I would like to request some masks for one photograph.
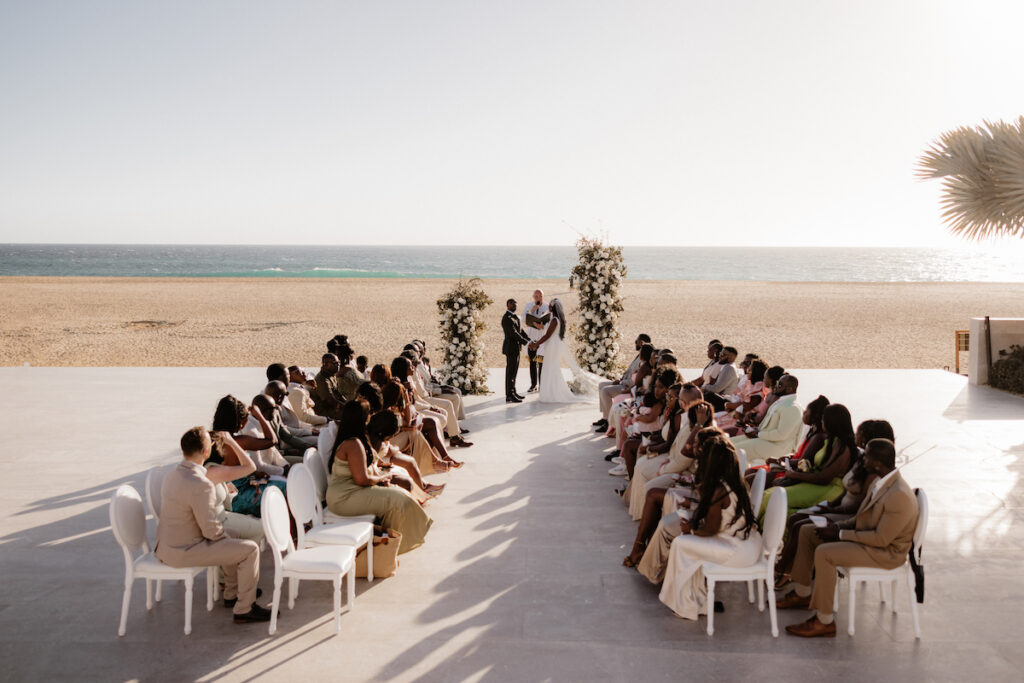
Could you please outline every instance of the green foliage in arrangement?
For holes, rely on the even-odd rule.
[[[486,327],[482,313],[493,301],[483,289],[481,280],[475,278],[467,280],[459,280],[454,288],[437,300],[444,357],[444,363],[439,369],[440,379],[458,388],[465,394],[485,394],[489,392],[486,382],[488,372],[481,365],[484,346],[481,333]]]
[[[989,373],[989,384],[994,387],[1019,394],[1024,394],[1024,347],[1017,345],[1012,345],[1009,352],[1001,351],[999,360],[994,361]]]
[[[578,262],[572,271],[569,284],[578,291],[580,322],[575,328],[576,357],[582,368],[595,374],[608,378],[616,374],[620,334],[617,328],[619,314],[624,310],[620,293],[622,281],[627,272],[620,247],[609,246],[602,239],[582,237],[577,242]]]

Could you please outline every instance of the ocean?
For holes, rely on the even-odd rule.
[[[52,245],[0,244],[0,275],[7,276],[346,278],[567,278],[576,258],[575,247],[383,246],[239,246],[155,245]],[[624,247],[629,279],[869,282],[1024,282],[1024,249],[998,250],[965,246],[961,249],[905,248]]]

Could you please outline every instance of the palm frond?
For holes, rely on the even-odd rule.
[[[1024,115],[1013,122],[985,121],[980,126],[962,127],[945,132],[923,152],[918,164],[916,175],[922,179],[943,179],[942,214],[951,231],[970,240],[977,240],[1005,236],[1024,237]]]

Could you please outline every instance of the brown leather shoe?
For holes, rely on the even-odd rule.
[[[809,609],[810,596],[804,597],[797,595],[795,591],[791,591],[777,601],[776,605],[777,609]]]
[[[800,637],[808,638],[821,637],[835,637],[836,633],[836,625],[835,621],[827,625],[820,622],[816,615],[805,621],[797,624],[793,624],[785,627],[786,633]]]
[[[465,448],[473,446],[473,443],[467,441],[458,435],[452,437],[449,441],[449,445],[453,447],[460,447]]]

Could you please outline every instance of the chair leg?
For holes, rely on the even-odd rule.
[[[334,589],[333,594],[334,616],[334,621],[335,633],[340,633],[341,593],[341,583],[342,577],[340,574],[333,579],[333,585]]]
[[[757,584],[757,588],[758,594],[757,598],[758,602],[758,611],[763,612],[765,608],[765,596],[764,596],[766,584],[765,584],[758,580]]]
[[[294,604],[298,589],[299,580],[293,577],[289,577],[289,603],[288,605],[289,609],[294,609]]]
[[[120,622],[118,632],[118,636],[124,636],[126,632],[126,624],[130,602],[133,579],[126,580],[123,596]]]
[[[893,580],[891,583],[890,592],[890,599],[892,611],[893,614],[896,614],[898,609],[896,596],[897,590],[897,581]]]
[[[274,588],[273,599],[271,609],[271,618],[269,628],[269,634],[273,635],[276,631],[278,610],[281,596],[281,577],[277,574],[274,581]]]
[[[707,632],[708,636],[713,635],[714,629],[714,604],[715,582],[709,578],[707,581]]]
[[[184,631],[185,635],[190,635],[192,628],[191,622],[192,620],[193,584],[193,577],[189,576],[185,581],[185,622]]]
[[[207,568],[205,572],[206,580],[207,608],[208,611],[212,611],[214,606],[216,583],[214,576],[214,568]]]
[[[346,601],[348,610],[350,611],[354,608],[355,590],[355,566],[354,562],[348,573],[347,586],[347,596]]]
[[[755,600],[754,587],[754,581],[747,581],[748,602],[753,605]]]
[[[770,616],[771,628],[772,637],[778,637],[778,627],[777,618],[776,597],[772,585],[767,582],[774,581],[774,577],[769,573],[769,577],[765,579],[764,586],[767,594],[767,598]]]
[[[153,599],[152,580],[148,578],[145,579],[146,591],[146,604],[147,610],[152,610],[153,606]],[[159,596],[156,600],[159,601]]]
[[[156,602],[161,602],[162,598],[162,580],[158,579],[156,581],[156,587],[155,598]]]
[[[849,577],[849,583],[850,587],[849,592],[849,602],[848,609],[849,613],[848,632],[849,636],[853,636],[855,631],[855,617],[856,595],[857,582],[851,577]]]
[[[373,565],[373,535],[371,531],[370,541],[368,541],[366,546],[367,560],[367,579],[370,584],[374,580]]]
[[[833,614],[837,613],[839,608],[839,592],[841,576],[837,576],[834,593],[833,608]]]
[[[916,598],[915,581],[913,573],[908,562],[906,573],[909,600],[910,600],[915,636],[916,639],[920,639],[919,608]]]

